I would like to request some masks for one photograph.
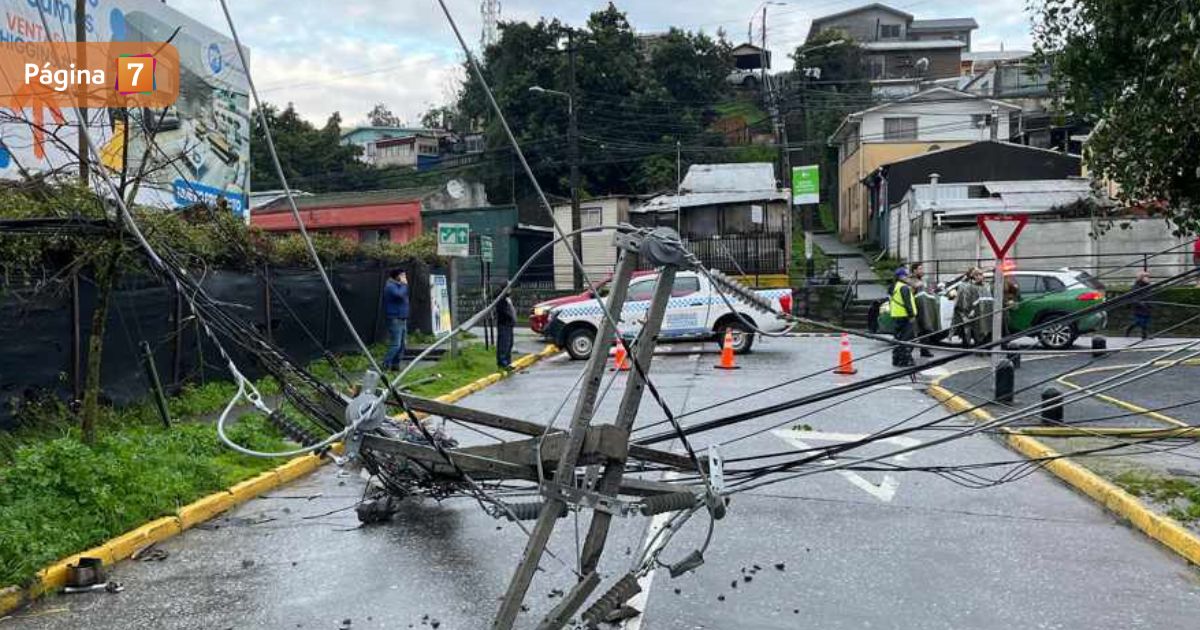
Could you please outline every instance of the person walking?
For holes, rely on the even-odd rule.
[[[408,282],[406,273],[400,269],[394,269],[389,272],[389,276],[385,286],[383,299],[388,339],[388,349],[383,359],[382,366],[385,370],[398,370],[404,355],[408,320],[410,308],[410,296]]]
[[[516,322],[516,308],[507,292],[503,292],[502,299],[495,305],[495,317],[497,334],[496,347],[496,358],[498,367],[506,371],[512,371],[512,351],[514,339],[514,329]]]
[[[930,338],[935,331],[935,321],[936,311],[932,309],[922,309],[918,308],[919,312],[914,321],[915,327],[915,338],[922,344],[930,343]],[[914,300],[920,300],[927,292],[927,285],[924,278],[924,263],[918,262],[912,265],[908,281],[913,292]],[[920,347],[920,356],[924,358],[930,358],[934,356],[932,351],[926,347]],[[932,300],[936,304],[936,297]]]
[[[896,280],[892,288],[889,303],[889,313],[895,327],[894,338],[898,343],[893,347],[892,362],[893,367],[907,367],[915,364],[912,357],[912,348],[904,343],[909,341],[913,338],[914,328],[914,321],[917,315],[917,306],[912,288],[907,282],[908,270],[903,267],[898,267],[895,272]]]
[[[1129,337],[1134,329],[1140,329],[1142,341],[1150,337],[1151,307],[1147,295],[1142,295],[1132,306],[1133,322],[1125,330],[1124,335]],[[1151,284],[1150,279],[1150,274],[1146,269],[1138,272],[1132,291],[1142,291]]]

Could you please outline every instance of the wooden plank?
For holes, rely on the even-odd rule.
[[[424,445],[376,435],[366,435],[363,440],[363,448],[403,456],[431,466],[435,475],[457,476],[457,472],[436,449]],[[477,473],[488,473],[494,478],[509,478],[537,481],[537,471],[532,467],[494,460],[451,449],[449,453],[459,468],[473,476]]]

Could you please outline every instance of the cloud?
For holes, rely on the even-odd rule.
[[[462,73],[462,54],[435,0],[357,0],[351,4],[318,0],[290,0],[286,2],[231,2],[231,9],[242,41],[251,49],[252,72],[265,100],[275,103],[293,102],[302,116],[320,125],[333,111],[339,111],[347,124],[360,122],[375,102],[385,102],[398,116],[415,122],[426,108],[448,102]],[[734,43],[744,41],[754,4],[745,0],[705,0],[684,5],[660,0],[616,0],[636,29],[647,32],[664,31],[671,26],[714,33],[721,28]],[[900,0],[891,4],[920,18],[972,16],[981,24],[972,47],[978,50],[1030,47],[1029,23],[1023,0],[954,1]],[[866,0],[807,0],[768,8],[767,35],[777,70],[788,67],[787,55],[804,40],[813,17],[860,6]],[[546,0],[504,0],[502,20],[536,21],[540,16],[582,26],[591,12],[605,8],[608,0],[575,0],[569,3]],[[219,3],[214,0],[172,0],[170,6],[224,33],[228,31]],[[446,0],[469,46],[477,48],[481,24],[478,0]],[[762,30],[754,25],[756,41]]]

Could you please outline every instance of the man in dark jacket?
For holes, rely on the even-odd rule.
[[[1125,336],[1130,336],[1134,329],[1141,329],[1141,339],[1146,340],[1150,334],[1151,306],[1149,302],[1150,295],[1143,295],[1132,306],[1133,323],[1125,331]],[[1132,291],[1139,291],[1150,285],[1150,272],[1143,270],[1138,272]]]
[[[509,295],[505,293],[500,301],[495,307],[495,314],[497,330],[496,352],[497,366],[504,370],[512,370],[512,351],[514,339],[514,329],[516,321],[516,312],[515,307]]]
[[[385,286],[383,299],[388,337],[388,349],[383,361],[383,368],[389,370],[398,370],[404,355],[407,327],[410,307],[409,288],[406,273],[399,269],[394,269],[389,273],[389,277]]]

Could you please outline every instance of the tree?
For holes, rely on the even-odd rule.
[[[1200,233],[1200,108],[1196,105],[1200,89],[1200,4],[1195,0],[1034,0],[1031,5],[1035,15],[1035,48],[1041,62],[1052,64],[1053,86],[1066,110],[1096,125],[1089,139],[1085,158],[1093,177],[1107,179],[1119,185],[1119,196],[1125,203],[1161,206],[1179,232]]]
[[[397,116],[383,103],[377,103],[366,116],[371,126],[384,127],[399,127],[403,126],[402,120]]]
[[[270,104],[263,103],[264,111],[284,173],[290,187],[312,192],[371,189],[377,187],[379,175],[371,166],[359,160],[361,148],[341,143],[341,116],[334,112],[320,130],[301,117],[290,102],[282,112]],[[251,187],[258,190],[282,188],[268,149],[265,135],[256,112],[252,117],[251,142]]]
[[[582,178],[585,195],[631,193],[674,187],[675,142],[690,147],[684,155],[698,161],[724,161],[729,154],[697,152],[696,147],[720,146],[721,138],[706,127],[715,117],[715,107],[728,97],[729,44],[720,34],[715,38],[674,29],[661,38],[640,39],[622,12],[611,4],[590,16],[584,28],[573,30],[571,40],[576,52],[576,105],[581,136]],[[567,136],[568,110],[566,99],[551,93],[530,93],[533,85],[562,92],[570,91],[569,56],[565,49],[568,26],[544,19],[535,24],[517,22],[501,24],[501,39],[483,53],[483,72],[536,174],[548,192],[565,197],[569,192]],[[515,181],[509,144],[472,69],[467,68],[467,80],[454,110],[464,129],[468,122],[483,130],[489,150],[483,167],[485,182],[497,198],[508,198],[510,187],[523,188],[524,182]]]

